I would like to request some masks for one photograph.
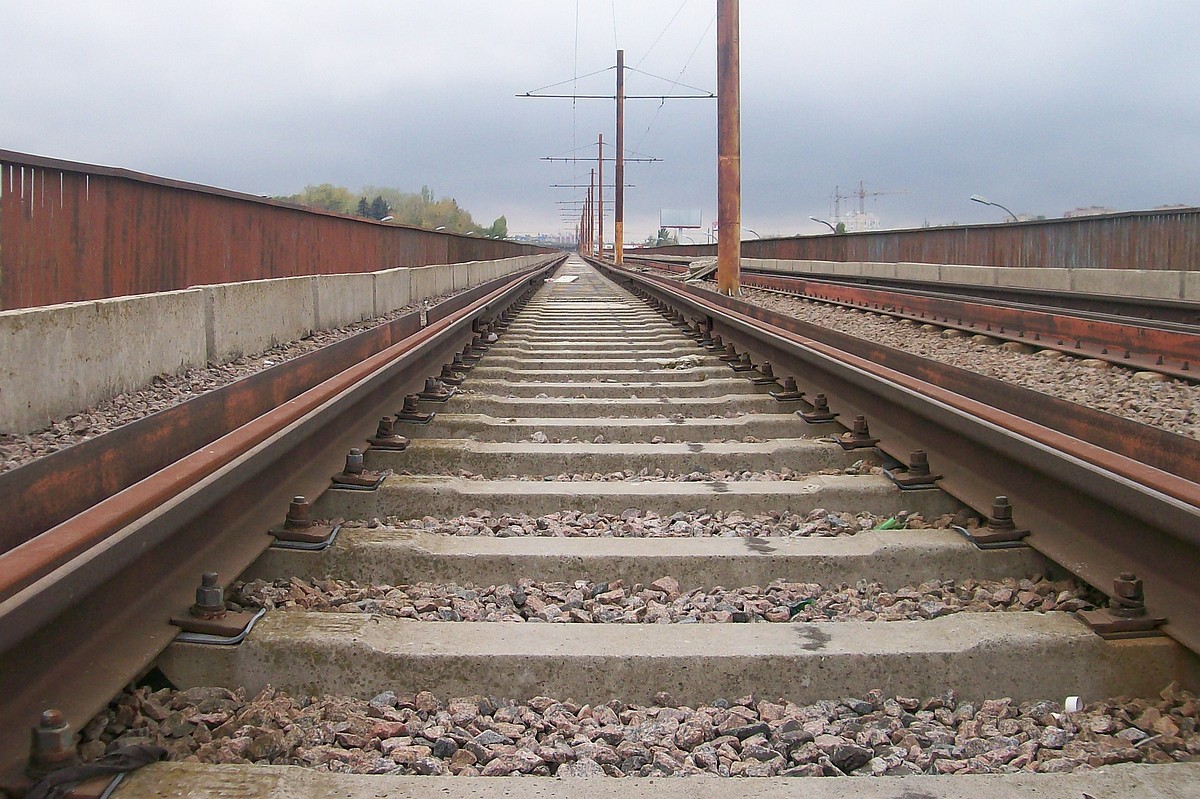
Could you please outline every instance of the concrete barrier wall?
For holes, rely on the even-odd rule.
[[[420,302],[446,292],[441,288],[450,282],[448,270],[440,270],[436,267],[423,267],[410,270],[411,282],[411,302]]]
[[[1184,282],[1183,285],[1183,299],[1195,301],[1200,301],[1200,273],[1192,272],[1188,272],[1183,275]]]
[[[1181,271],[1073,268],[1044,268],[998,267],[920,263],[833,262],[829,261],[742,259],[744,267],[791,274],[827,274],[920,280],[967,284],[1084,292],[1129,296],[1200,301],[1200,273]]]
[[[207,353],[205,331],[205,294],[200,288],[134,297],[65,304],[0,312],[0,432],[27,433],[104,399],[145,386],[157,375],[205,365]]]
[[[242,355],[260,352],[277,344],[301,338],[316,329],[314,277],[296,277],[225,284],[201,287],[205,295],[206,307],[205,325],[209,359],[218,362],[231,360]]]
[[[157,375],[229,360],[305,336],[314,330],[333,328],[381,315],[429,298],[443,296],[547,261],[556,256],[528,255],[492,261],[387,270],[371,273],[284,278],[205,286],[185,290],[0,312],[0,432],[24,434],[110,397],[145,386]]]
[[[374,273],[314,276],[316,329],[332,329],[375,317],[375,300],[374,296],[375,278]]]
[[[381,316],[408,305],[412,300],[410,268],[397,268],[373,273],[374,285],[374,316]]]

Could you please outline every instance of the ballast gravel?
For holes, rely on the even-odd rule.
[[[883,474],[882,468],[871,462],[863,460],[849,467],[838,469],[826,469],[813,472],[797,472],[784,468],[779,471],[724,470],[696,471],[685,473],[646,468],[605,473],[561,473],[554,475],[531,476],[513,474],[502,478],[509,480],[549,482],[781,482],[803,481],[814,475],[856,475]],[[473,480],[489,480],[494,478],[463,470],[457,476]]]
[[[742,300],[804,321],[1009,382],[1036,391],[1188,437],[1200,439],[1200,384],[1175,379],[1147,380],[1134,370],[1045,351],[1026,353],[980,343],[969,337],[942,338],[940,330],[923,330],[920,326],[871,312],[830,305],[752,288],[743,288]]]
[[[152,691],[147,686],[127,691],[82,729],[82,756],[89,761],[122,746],[148,742],[165,747],[173,760],[208,763],[293,765],[340,773],[414,775],[603,777],[717,775],[727,777],[883,776],[1076,771],[1128,762],[1163,763],[1193,760],[1200,754],[1200,701],[1174,684],[1152,699],[1093,701],[1082,711],[1066,713],[1061,699],[1019,703],[1005,697],[977,702],[960,701],[952,692],[924,699],[885,696],[880,692],[801,705],[751,696],[718,700],[701,707],[678,706],[668,694],[658,694],[653,706],[632,705],[616,700],[593,706],[540,695],[522,702],[482,696],[443,699],[427,692],[384,691],[370,699],[295,696],[269,688],[256,696],[214,687]]]
[[[482,586],[424,582],[398,585],[365,585],[343,580],[306,580],[295,578],[231,584],[227,600],[236,609],[259,608],[371,614],[424,621],[656,624],[925,620],[960,612],[1073,611],[1092,608],[1097,598],[1089,588],[1073,580],[1052,581],[1044,578],[996,581],[936,581],[889,591],[875,581],[824,587],[818,584],[775,581],[764,587],[697,589],[681,593],[679,581],[665,576],[648,585],[613,582],[543,582],[525,578],[514,584]]]
[[[177,405],[203,394],[296,358],[407,314],[427,304],[436,304],[447,297],[434,297],[423,303],[412,304],[378,317],[334,329],[316,331],[301,339],[278,345],[258,354],[240,357],[222,364],[209,363],[205,368],[193,368],[177,374],[158,374],[150,385],[138,391],[121,394],[57,421],[42,429],[23,435],[0,432],[0,474]]]
[[[964,520],[946,514],[930,522],[918,514],[902,513],[887,519],[868,513],[836,512],[818,508],[804,514],[781,512],[747,515],[737,511],[723,512],[679,512],[666,516],[630,508],[620,514],[565,511],[535,517],[523,514],[493,514],[490,510],[477,509],[467,514],[450,518],[427,516],[420,519],[408,519],[392,516],[379,520],[346,522],[346,527],[367,527],[385,524],[391,527],[444,535],[495,537],[543,536],[548,537],[622,537],[645,538],[672,537],[830,537],[853,534],[883,526],[887,529],[902,527],[909,529],[944,528]],[[977,519],[967,519],[968,527],[977,524]]]

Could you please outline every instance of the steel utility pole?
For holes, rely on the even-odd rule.
[[[598,200],[597,215],[598,244],[597,251],[597,257],[604,258],[604,224],[603,220],[604,212],[603,185],[603,165],[604,161],[603,146],[603,135],[601,132],[598,136],[598,151],[597,196]]]
[[[590,182],[587,197],[588,233],[588,248],[589,254],[595,255],[594,243],[595,229],[594,222],[595,170],[591,169],[589,178]]]
[[[741,181],[740,134],[740,87],[739,0],[718,0],[718,230],[718,292],[732,296],[740,293]]]
[[[614,263],[619,266],[623,263],[624,152],[624,50],[617,50],[616,128],[616,147],[614,221]]]

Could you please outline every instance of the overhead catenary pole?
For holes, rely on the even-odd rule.
[[[588,224],[589,228],[588,239],[588,248],[590,254],[595,255],[595,219],[594,215],[595,211],[595,186],[596,172],[593,168],[590,172],[590,182],[587,199],[588,207]]]
[[[718,51],[717,55],[718,77],[718,292],[733,296],[740,292],[741,187],[740,126],[739,0],[718,0]]]
[[[604,226],[603,222],[604,210],[603,187],[603,165],[604,161],[603,146],[603,135],[601,132],[598,136],[598,162],[597,185],[597,226],[598,236],[597,257],[604,258]]]
[[[623,264],[623,232],[624,180],[624,50],[617,50],[616,124],[616,148],[614,218],[614,263],[619,266]]]

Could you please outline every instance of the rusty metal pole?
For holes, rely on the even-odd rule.
[[[597,224],[598,238],[597,257],[604,258],[604,225],[603,172],[603,136],[601,132],[598,136],[598,162],[597,185]]]
[[[718,0],[718,232],[718,292],[728,295],[740,294],[741,187],[740,118],[739,0]]]
[[[593,168],[590,173],[587,203],[589,224],[589,251],[594,257],[596,253],[595,246],[595,236],[596,232],[595,225],[595,186],[596,172]]]
[[[616,124],[615,187],[614,216],[614,263],[619,266],[623,264],[623,233],[624,179],[624,50],[617,50]]]

